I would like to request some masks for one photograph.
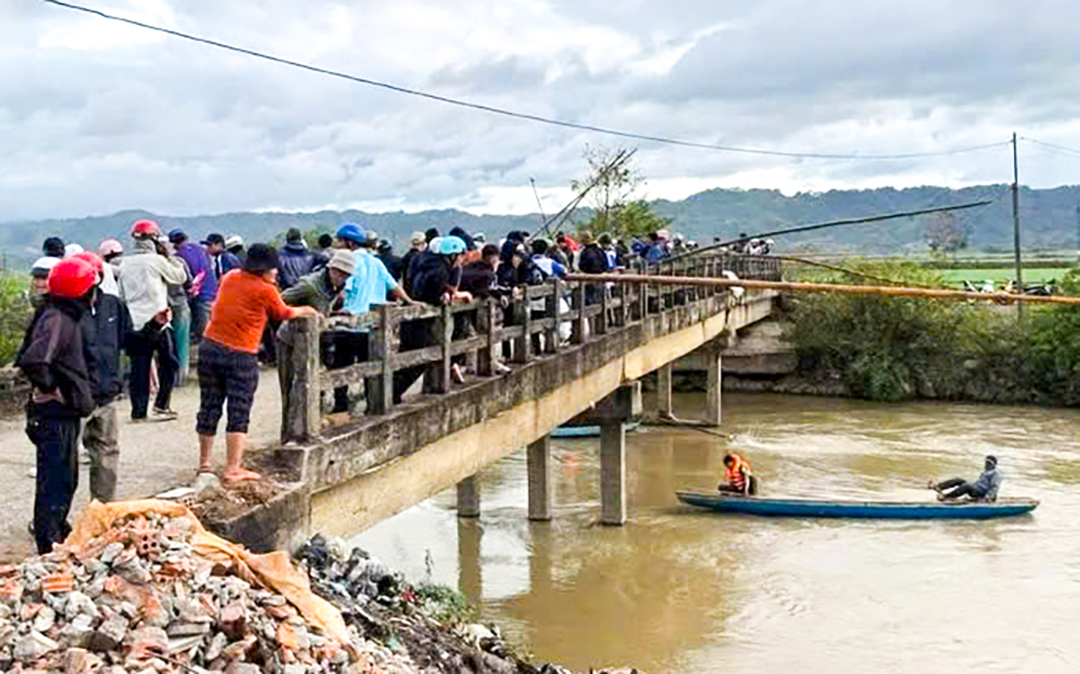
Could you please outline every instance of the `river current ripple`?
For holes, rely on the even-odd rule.
[[[1080,670],[1080,412],[1072,410],[924,403],[881,404],[822,398],[762,395],[725,395],[723,431],[734,437],[716,437],[686,429],[649,428],[628,435],[627,467],[630,522],[622,529],[598,526],[599,447],[596,439],[554,441],[555,519],[550,523],[528,523],[524,453],[511,456],[481,473],[483,517],[476,521],[456,520],[452,489],[358,536],[353,540],[416,580],[428,578],[461,588],[504,633],[539,659],[581,669],[630,664],[650,672],[822,672],[1073,672]],[[899,522],[771,520],[696,512],[677,504],[675,488],[714,488],[729,447],[747,455],[769,495],[880,499],[930,499],[929,478],[977,477],[985,453],[998,455],[1004,476],[1002,496],[1035,496],[1043,502],[1033,516],[986,522]],[[688,418],[700,412],[700,396],[678,396],[677,413]]]

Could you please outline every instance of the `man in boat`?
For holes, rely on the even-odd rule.
[[[931,481],[929,487],[939,493],[939,500],[948,501],[967,496],[973,500],[995,502],[997,497],[1002,478],[997,466],[997,459],[992,455],[985,458],[984,470],[975,482],[968,482],[959,478],[954,478],[938,483]]]
[[[726,483],[719,484],[718,489],[721,493],[749,496],[756,495],[757,491],[757,479],[752,474],[751,467],[747,460],[735,453],[728,453],[724,458]]]

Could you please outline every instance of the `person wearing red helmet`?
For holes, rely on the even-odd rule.
[[[182,261],[172,256],[166,243],[161,240],[161,229],[153,220],[140,220],[132,225],[132,235],[135,241],[134,251],[125,258],[119,286],[121,299],[125,302],[131,315],[133,330],[127,341],[127,352],[132,362],[132,373],[130,391],[133,421],[172,421],[178,417],[170,408],[171,395],[176,379],[177,362],[173,342],[167,285],[172,284],[183,285],[189,277]],[[148,417],[150,390],[150,367],[156,356],[159,387],[152,415]]]
[[[77,448],[82,418],[90,414],[94,406],[93,377],[88,366],[80,323],[89,311],[91,298],[97,279],[97,271],[84,259],[70,258],[59,262],[49,271],[47,301],[35,311],[16,359],[16,365],[33,386],[32,397],[26,408],[26,432],[36,447],[37,468],[34,513],[34,534],[39,555],[51,552],[54,543],[62,542],[70,531],[68,516],[78,481]]]
[[[121,350],[131,330],[131,319],[127,308],[114,293],[109,293],[105,288],[111,269],[97,254],[84,252],[72,257],[83,259],[92,264],[98,274],[98,291],[90,305],[90,310],[81,322],[84,350],[94,386],[95,407],[84,424],[82,434],[83,445],[90,460],[89,476],[91,498],[104,503],[115,499],[120,448],[118,418],[119,399],[122,389]]]

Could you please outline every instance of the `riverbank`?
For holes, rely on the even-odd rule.
[[[1004,308],[990,302],[952,302],[867,295],[823,294],[783,298],[786,322],[782,336],[798,356],[796,371],[770,382],[732,381],[730,390],[752,390],[849,396],[873,401],[930,400],[1053,406],[1080,406],[1080,311],[1071,306]],[[876,284],[872,279],[887,279],[909,286],[941,287],[941,274],[910,264],[885,264],[854,261],[846,265],[862,276],[837,275],[832,281]],[[1080,296],[1080,275],[1073,269],[1060,281],[1060,293]]]
[[[198,454],[197,438],[194,429],[194,421],[199,402],[198,385],[192,383],[174,392],[172,406],[180,416],[175,422],[134,424],[129,420],[130,404],[127,398],[119,401],[121,447],[117,489],[120,499],[146,498],[174,488],[191,484],[195,477]],[[0,528],[0,564],[21,559],[33,553],[33,541],[26,528],[32,518],[35,484],[34,474],[35,462],[34,448],[25,434],[23,416],[19,413],[0,420],[0,508],[6,514]],[[275,370],[263,370],[252,414],[250,438],[252,456],[257,457],[260,449],[276,445],[280,436],[280,391]],[[79,512],[88,503],[89,479],[85,463],[80,464],[80,487],[76,493],[73,512]],[[215,464],[220,475],[224,460],[224,434],[220,435],[215,452]]]
[[[357,546],[351,549],[340,539],[328,541],[317,534],[300,550],[297,557],[308,571],[313,591],[339,609],[347,622],[365,641],[377,643],[385,650],[379,656],[415,672],[453,674],[465,673],[518,674],[571,674],[570,670],[552,663],[537,664],[503,639],[498,626],[479,623],[478,612],[458,590],[429,582],[411,584],[381,561]],[[590,674],[637,674],[638,670],[630,668],[590,668]]]
[[[534,666],[503,643],[498,630],[475,622],[474,613],[456,590],[428,583],[413,586],[365,551],[315,537],[305,545],[292,565],[282,553],[257,555],[207,532],[185,506],[160,499],[89,505],[76,519],[70,537],[50,554],[25,558],[0,567],[0,671],[78,674],[156,673],[303,674],[315,671],[330,674],[429,674],[438,673],[572,674],[557,665]],[[637,670],[597,670],[605,674],[632,673]]]

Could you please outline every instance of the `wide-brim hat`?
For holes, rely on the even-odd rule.
[[[338,270],[351,276],[354,272],[354,252],[343,250],[336,250],[330,260],[328,268]]]

